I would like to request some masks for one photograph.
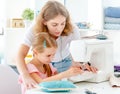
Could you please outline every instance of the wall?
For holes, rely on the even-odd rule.
[[[4,0],[2,0],[0,3],[0,28],[5,26],[5,17],[6,19],[5,10],[5,5],[6,1]]]
[[[6,17],[6,27],[10,27],[11,25],[11,19],[16,18],[23,18],[21,16],[23,11],[25,8],[29,8],[34,9],[34,4],[35,6],[34,1],[35,0],[6,0],[6,4],[5,2],[6,7],[5,11]]]
[[[65,5],[67,8],[70,14],[73,21],[74,22],[86,22],[88,18],[88,0],[66,0],[66,5]]]
[[[16,53],[18,49],[20,44],[22,41],[23,40],[26,29],[21,29],[23,28],[19,29],[5,29],[5,31],[6,31],[4,36],[5,38],[4,43],[5,55],[4,53],[5,63],[7,63],[12,65],[16,65],[14,64],[15,62],[14,61]]]
[[[35,4],[35,11],[40,11],[41,9],[45,4],[48,0],[34,0]],[[57,0],[60,2],[63,4],[64,4],[64,0]]]
[[[48,0],[6,0],[6,17],[7,19],[12,18],[21,18],[21,15],[24,9],[28,7],[33,8],[31,9],[35,9],[35,12],[40,11],[43,6]],[[88,9],[87,5],[88,7],[87,3],[88,5],[88,0],[64,0],[66,1],[62,0],[59,0],[57,1],[61,2],[63,5],[65,1],[66,3],[65,5],[69,11],[74,22],[78,22],[80,21],[84,22],[82,21],[87,21],[88,15],[87,17],[88,13]],[[15,2],[13,3],[10,2]]]
[[[103,7],[114,6],[119,6],[120,8],[120,0],[103,0]]]
[[[91,24],[91,29],[96,30],[102,30],[103,28],[103,14],[102,1],[100,0],[88,0],[88,20]]]
[[[64,0],[66,1],[62,0],[57,0],[60,2],[64,5],[65,2],[65,5],[69,12],[73,21],[76,22],[80,22],[83,21],[81,22],[85,21],[83,22],[87,21],[87,17],[88,19],[87,14],[87,9],[88,11],[87,4],[88,0]],[[41,10],[41,9],[48,0],[35,0],[35,11],[36,13]]]
[[[35,0],[6,0],[6,12],[7,18],[12,18],[16,17],[14,18],[19,17],[17,18],[21,17],[21,15],[24,9],[29,7],[34,9],[34,2],[33,1]],[[11,2],[12,2],[12,3],[11,4]]]

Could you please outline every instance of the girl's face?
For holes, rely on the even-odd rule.
[[[64,16],[60,15],[59,15],[54,18],[50,20],[45,22],[44,25],[46,25],[48,29],[50,34],[54,37],[56,37],[56,38],[60,36],[64,29],[66,24],[66,18]]]
[[[54,47],[50,48],[45,48],[43,53],[37,53],[37,55],[36,55],[38,60],[42,63],[45,64],[49,64],[52,60],[56,52],[56,48],[52,48]]]

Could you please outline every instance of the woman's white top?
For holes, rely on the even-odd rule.
[[[58,45],[57,51],[52,62],[56,62],[60,61],[70,55],[69,48],[70,43],[73,39],[74,40],[80,39],[80,33],[78,28],[76,27],[75,27],[72,33],[67,36],[62,36],[58,37],[56,41],[57,41],[57,45]],[[24,38],[23,43],[22,41],[23,44],[29,46],[27,47],[31,47],[32,43],[32,42],[34,39],[34,35],[32,29],[32,25],[27,31]]]

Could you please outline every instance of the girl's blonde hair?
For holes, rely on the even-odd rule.
[[[37,34],[36,35],[33,41],[32,48],[33,49],[34,49],[39,53],[43,53],[45,48],[51,48],[52,47],[57,48],[57,43],[55,39],[50,36],[47,32],[41,32]],[[50,67],[49,64],[44,64],[44,69],[45,69],[48,76],[48,77],[52,75],[52,72]]]
[[[36,19],[36,23],[33,29],[34,32],[35,30],[35,33],[42,32],[48,32],[47,26],[46,26],[42,23],[45,21],[49,21],[49,20],[54,18],[59,15],[61,15],[65,17],[66,19],[66,24],[64,29],[61,35],[64,36],[66,36],[73,31],[73,27],[71,21],[70,22],[70,17],[69,13],[65,7],[63,6],[65,5],[63,5],[57,1],[51,0],[53,1],[48,1],[42,9]]]

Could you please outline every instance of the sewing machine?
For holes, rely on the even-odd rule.
[[[108,80],[109,80],[110,75],[114,72],[114,70],[113,65],[114,67],[113,60],[113,46],[112,41],[108,40],[100,40],[94,39],[90,39],[88,40],[76,40],[71,42],[70,47],[70,51],[74,61],[77,62],[82,62],[87,63],[85,62],[90,62],[92,66],[96,67],[98,70],[96,74],[91,72],[89,72],[87,71],[82,74],[72,77],[68,78],[70,80],[74,82],[84,81],[95,82],[102,82]]]

